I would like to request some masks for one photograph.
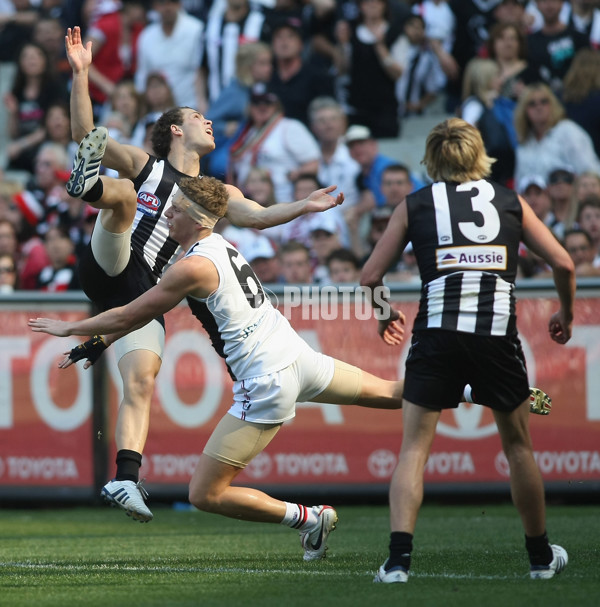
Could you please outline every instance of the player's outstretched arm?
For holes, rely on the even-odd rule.
[[[218,274],[213,264],[204,258],[196,257],[177,262],[165,275],[158,284],[127,305],[108,310],[93,317],[76,321],[65,321],[47,318],[29,319],[28,324],[33,332],[42,332],[61,337],[73,335],[87,335],[121,333],[125,334],[143,326],[158,316],[167,312],[177,305],[190,293],[198,297],[207,297],[218,285]]]
[[[73,140],[79,143],[94,127],[92,104],[89,94],[89,69],[92,63],[92,45],[91,41],[84,45],[82,41],[80,27],[68,28],[65,38],[66,55],[73,72],[72,86],[70,100],[71,122],[71,131]],[[133,146],[122,144],[109,137],[102,163],[103,165],[118,171],[121,177],[135,178],[145,165],[148,160],[148,155],[142,150]]]
[[[229,194],[228,211],[226,217],[236,226],[262,229],[286,223],[306,213],[322,212],[342,204],[345,196],[341,193],[334,197],[329,194],[338,187],[334,185],[314,191],[308,198],[293,202],[273,205],[269,207],[264,207],[245,197],[239,189],[230,185],[226,185]]]

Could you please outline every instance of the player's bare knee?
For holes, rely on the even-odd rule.
[[[125,389],[132,401],[149,401],[152,397],[155,385],[155,377],[153,373],[149,372],[150,373],[138,374],[128,379]]]
[[[194,487],[190,485],[188,498],[190,503],[196,508],[205,512],[214,512],[218,510],[219,499],[213,494],[200,487]]]

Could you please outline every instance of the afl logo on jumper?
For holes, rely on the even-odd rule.
[[[161,202],[153,193],[145,192],[139,192],[137,198],[137,206],[138,210],[145,214],[149,216],[154,217],[158,214]]]

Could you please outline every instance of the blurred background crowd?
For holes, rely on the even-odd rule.
[[[340,208],[257,233],[220,222],[217,230],[238,247],[264,283],[358,283],[360,267],[383,232],[394,209],[407,194],[429,182],[418,161],[430,126],[455,114],[480,128],[489,155],[497,158],[491,178],[521,194],[572,255],[580,276],[600,276],[600,0],[422,0],[25,0],[0,0],[0,260],[0,294],[19,289],[58,291],[77,288],[77,257],[89,241],[96,217],[94,209],[64,192],[78,143],[72,141],[69,112],[70,68],[64,54],[65,28],[80,25],[84,39],[94,42],[90,91],[96,123],[107,127],[113,138],[151,151],[149,135],[158,115],[175,105],[195,107],[212,120],[217,149],[204,159],[203,172],[238,186],[248,198],[266,206],[302,199],[317,188],[335,183],[347,198]],[[420,280],[410,246],[388,275],[389,282]],[[523,246],[520,270],[522,277],[550,277],[549,269]]]

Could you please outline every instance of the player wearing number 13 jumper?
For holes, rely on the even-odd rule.
[[[434,184],[408,196],[396,209],[384,233],[364,267],[360,283],[371,288],[378,286],[392,261],[399,257],[409,240],[412,244],[422,279],[421,298],[406,366],[403,402],[403,439],[398,463],[390,487],[391,537],[389,557],[376,574],[375,582],[392,583],[408,581],[413,535],[423,494],[423,474],[441,410],[454,407],[466,383],[471,385],[478,401],[492,409],[510,469],[512,495],[525,531],[531,578],[544,579],[561,572],[568,560],[564,548],[550,545],[546,536],[544,490],[541,476],[535,461],[528,426],[529,392],[525,362],[516,327],[514,286],[520,240],[551,266],[561,306],[549,321],[550,338],[562,345],[571,338],[575,285],[573,261],[521,196],[487,179],[493,159],[487,156],[479,131],[461,119],[450,119],[433,128],[427,139],[424,161]],[[388,320],[379,321],[379,332],[385,342],[394,344],[393,313]]]

